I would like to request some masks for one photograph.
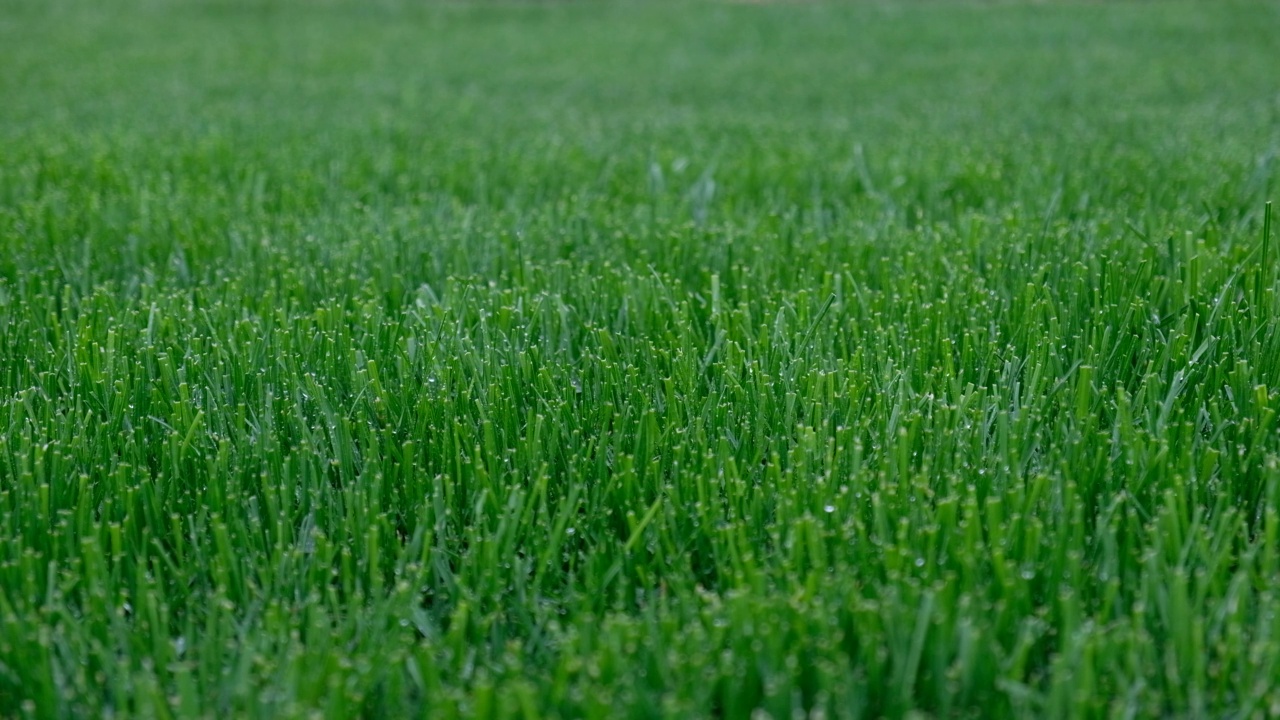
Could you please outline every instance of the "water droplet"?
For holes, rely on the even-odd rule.
[[[832,505],[827,505],[823,508],[826,513],[831,514],[829,513],[834,513],[835,509],[836,508]]]

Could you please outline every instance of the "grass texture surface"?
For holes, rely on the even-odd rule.
[[[228,0],[83,2],[0,1],[0,717],[43,717],[920,718],[1273,717],[1280,713],[1280,232],[1263,227],[1280,187],[1280,9],[1275,2],[483,3]]]

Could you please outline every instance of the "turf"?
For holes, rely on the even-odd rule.
[[[234,717],[1259,717],[1280,715],[1280,232],[1263,227],[1280,185],[1280,7],[1273,2],[965,3],[433,3],[273,0],[0,1],[0,717]]]

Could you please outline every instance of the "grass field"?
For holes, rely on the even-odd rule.
[[[1267,202],[1280,196],[1280,5],[1273,2],[427,3],[342,0],[0,0],[0,717],[536,717],[911,718],[1277,717],[1280,704],[1280,227],[1266,233]]]

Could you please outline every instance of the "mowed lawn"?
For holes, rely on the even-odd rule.
[[[0,0],[0,717],[954,718],[1276,717],[1280,710],[1280,221],[1267,234],[1267,201],[1280,199],[1280,6],[1273,2],[412,2],[408,0]]]

